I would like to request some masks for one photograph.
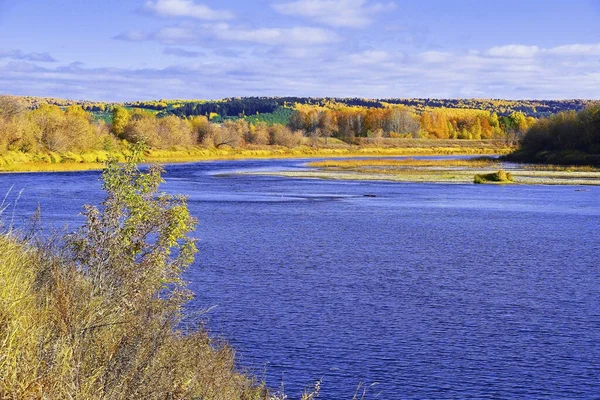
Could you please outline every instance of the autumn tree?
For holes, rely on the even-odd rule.
[[[506,141],[510,144],[516,144],[524,135],[528,127],[528,121],[526,116],[521,112],[514,112],[504,119],[505,123]]]
[[[235,122],[230,121],[226,121],[220,128],[215,131],[214,140],[214,146],[218,148],[225,146],[236,148],[240,146],[243,142],[243,136]]]
[[[21,102],[15,98],[7,96],[0,96],[0,154],[10,149],[10,150],[19,149],[22,144],[22,140],[26,129],[23,125],[23,121],[22,117],[24,113],[25,109]]]
[[[196,142],[201,145],[205,146],[212,145],[213,141],[214,125],[210,123],[208,118],[205,116],[196,116],[187,120],[193,135],[196,137]]]
[[[31,117],[35,131],[36,129],[36,135],[47,150],[59,152],[66,151],[70,143],[68,138],[62,129],[64,126],[64,113],[59,107],[54,105],[42,104],[37,110],[33,111]]]
[[[299,131],[293,133],[288,127],[281,125],[277,124],[269,127],[269,142],[271,145],[280,146],[291,148],[298,146],[300,144],[302,135]]]
[[[119,136],[121,138],[126,140],[130,143],[144,143],[150,147],[160,147],[160,139],[157,132],[157,122],[156,118],[139,114],[135,115],[135,118],[131,118],[128,113],[127,116],[128,121],[123,128]],[[115,125],[113,121],[113,133],[114,131]]]
[[[250,126],[248,132],[246,136],[246,142],[250,144],[261,145],[269,145],[269,132],[267,124],[263,122],[259,122]]]
[[[130,114],[126,108],[120,106],[116,106],[113,110],[112,127],[112,131],[115,136],[120,137],[124,134],[125,129],[131,118]]]
[[[418,138],[420,129],[421,127],[418,121],[413,114],[406,110],[402,110],[397,108],[392,108],[388,114],[384,126],[387,133],[391,135],[395,134],[402,135],[406,134],[414,138]]]
[[[324,111],[320,113],[319,120],[319,128],[320,136],[325,139],[325,145],[328,141],[328,138],[336,134],[337,130],[338,130],[335,115],[332,111],[328,110],[324,110]]]
[[[196,144],[195,136],[190,126],[183,120],[175,116],[168,116],[164,118],[157,119],[156,130],[157,128],[157,136],[159,141],[158,145],[163,148],[185,147],[189,147]]]

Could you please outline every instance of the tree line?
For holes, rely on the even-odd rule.
[[[460,139],[469,140],[498,139],[515,143],[536,120],[532,117],[528,117],[519,111],[506,116],[499,117],[496,113],[480,110],[465,110],[444,108],[428,110],[418,114],[410,108],[401,106],[378,108],[350,107],[339,107],[332,108],[317,106],[296,105],[295,111],[290,118],[290,128],[302,131],[306,137],[335,137],[349,143],[361,144],[367,141],[376,141],[382,138],[395,138]]]
[[[512,100],[490,99],[403,99],[399,98],[379,99],[351,98],[321,98],[299,97],[247,97],[243,98],[229,98],[211,101],[187,100],[176,100],[142,101],[125,103],[124,106],[159,111],[165,115],[172,114],[184,117],[199,115],[210,116],[211,113],[218,114],[222,117],[238,117],[254,115],[258,113],[271,113],[279,107],[292,107],[297,104],[327,107],[334,105],[352,107],[377,108],[386,108],[392,105],[409,107],[419,114],[432,109],[446,108],[450,109],[483,110],[503,116],[508,116],[513,113],[520,112],[527,116],[538,118],[564,111],[580,111],[595,102],[587,100]],[[86,107],[97,107],[97,104],[86,104]]]
[[[539,120],[530,127],[521,141],[519,150],[508,158],[516,161],[535,162],[559,164],[571,164],[600,165],[600,105],[593,105],[579,112],[572,111],[559,113]]]
[[[210,122],[206,116],[196,116],[188,118],[180,118],[173,115],[158,117],[153,113],[139,109],[129,109],[119,106],[112,107],[112,123],[96,119],[79,105],[71,105],[62,108],[56,105],[42,104],[36,109],[30,110],[17,99],[9,97],[0,97],[0,154],[12,151],[27,153],[50,152],[62,153],[91,151],[95,150],[112,151],[125,147],[129,144],[143,142],[151,148],[160,149],[186,148],[198,146],[219,148],[225,146],[234,148],[246,145],[267,145],[295,147],[301,143],[302,133],[293,131],[287,126],[279,124],[269,125],[264,122],[251,123],[242,119],[225,121],[221,124]]]
[[[111,134],[109,125],[103,122],[95,122],[90,114],[77,104],[62,108],[56,105],[44,104],[33,110],[29,110],[17,100],[9,97],[0,97],[0,154],[9,151],[18,151],[26,153],[34,153],[42,151],[49,151],[61,153],[72,151],[82,151],[100,149],[110,150],[118,144],[115,136]]]
[[[109,151],[118,149],[126,143],[144,142],[152,148],[160,149],[183,148],[198,146],[208,147],[275,146],[295,147],[301,144],[316,146],[328,144],[331,137],[353,145],[379,145],[382,138],[399,138],[458,139],[469,140],[496,139],[515,143],[535,120],[518,111],[506,117],[480,110],[432,109],[419,114],[409,107],[399,106],[373,107],[347,106],[336,103],[300,104],[277,109],[275,113],[252,115],[246,118],[218,120],[208,115],[181,116],[157,113],[151,110],[113,105],[103,111],[111,117],[107,120],[94,118],[95,112],[88,112],[77,103],[64,106],[42,103],[32,110],[17,97],[0,97],[0,152],[17,151],[28,153],[47,151],[60,153],[93,150]],[[269,120],[260,116],[273,116]]]

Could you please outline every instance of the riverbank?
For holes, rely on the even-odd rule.
[[[513,149],[494,142],[471,142],[462,144],[455,141],[446,141],[415,140],[402,143],[402,147],[365,147],[351,146],[317,147],[303,146],[295,148],[277,147],[273,146],[249,147],[239,149],[194,148],[166,150],[149,150],[145,152],[145,160],[150,163],[180,163],[219,160],[252,159],[285,158],[324,158],[414,156],[507,154]],[[117,151],[96,151],[77,154],[73,153],[60,154],[56,153],[32,153],[10,152],[0,156],[0,172],[58,172],[96,170],[102,169],[106,161],[111,158],[123,162],[130,153],[127,149]]]
[[[524,150],[518,150],[503,157],[506,161],[533,164],[543,164],[564,165],[568,166],[573,165],[596,166],[600,166],[600,154],[589,154],[574,150],[554,151],[545,151],[534,153]]]
[[[132,162],[138,161],[133,157],[129,164],[122,167],[110,165],[103,176],[106,199],[99,208],[89,205],[83,213],[87,221],[81,228],[63,237],[46,238],[36,226],[26,233],[0,225],[0,365],[0,399],[62,399],[69,398],[92,399],[276,399],[260,379],[239,369],[233,349],[221,340],[213,339],[201,325],[184,320],[185,308],[193,296],[181,276],[193,264],[197,250],[192,236],[196,222],[182,197],[159,194],[158,187],[162,180],[159,171],[140,172]]]

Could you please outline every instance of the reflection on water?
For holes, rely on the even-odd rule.
[[[294,394],[323,376],[324,399],[351,398],[359,382],[379,383],[373,391],[385,399],[426,398],[591,398],[600,393],[600,271],[597,264],[600,251],[600,187],[581,192],[578,187],[405,184],[380,182],[326,181],[231,175],[233,171],[256,171],[303,168],[299,160],[259,160],[178,165],[168,167],[166,191],[190,195],[190,208],[199,221],[200,253],[196,265],[185,275],[197,295],[189,310],[217,307],[207,315],[209,330],[232,341],[243,363],[261,374],[266,365],[268,383],[277,388],[283,378],[288,393]],[[14,184],[16,190],[25,189],[14,216],[20,222],[40,204],[45,222],[80,224],[78,215],[84,202],[97,203],[102,198],[97,172],[87,173],[0,175],[0,194]]]

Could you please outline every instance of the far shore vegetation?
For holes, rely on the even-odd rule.
[[[79,102],[55,99],[0,96],[0,171],[39,171],[97,169],[109,158],[125,160],[133,144],[144,142],[149,146],[146,155],[149,162],[179,162],[221,159],[265,157],[337,157],[392,155],[473,154],[506,154],[513,150],[517,139],[536,119],[518,110],[518,103],[444,103],[418,102],[412,105],[394,101],[378,102],[356,99],[312,99],[290,98],[285,100],[263,98],[229,99],[217,102],[142,102],[122,104]],[[580,103],[549,103],[547,108],[582,107]],[[468,108],[480,104],[482,109]]]
[[[563,112],[539,120],[529,128],[520,142],[520,146],[518,150],[505,158],[512,161],[532,163],[570,165],[588,165],[600,167],[600,105],[593,105],[578,112],[573,111]]]
[[[201,101],[168,100],[125,103],[98,103],[26,97],[0,96],[0,172],[39,171],[66,171],[100,169],[108,159],[123,161],[131,154],[131,148],[142,141],[149,147],[145,155],[148,162],[166,163],[226,159],[261,158],[312,158],[450,155],[506,155],[505,159],[518,162],[564,165],[600,166],[600,104],[590,101],[414,100],[323,99],[297,98],[248,98]]]

